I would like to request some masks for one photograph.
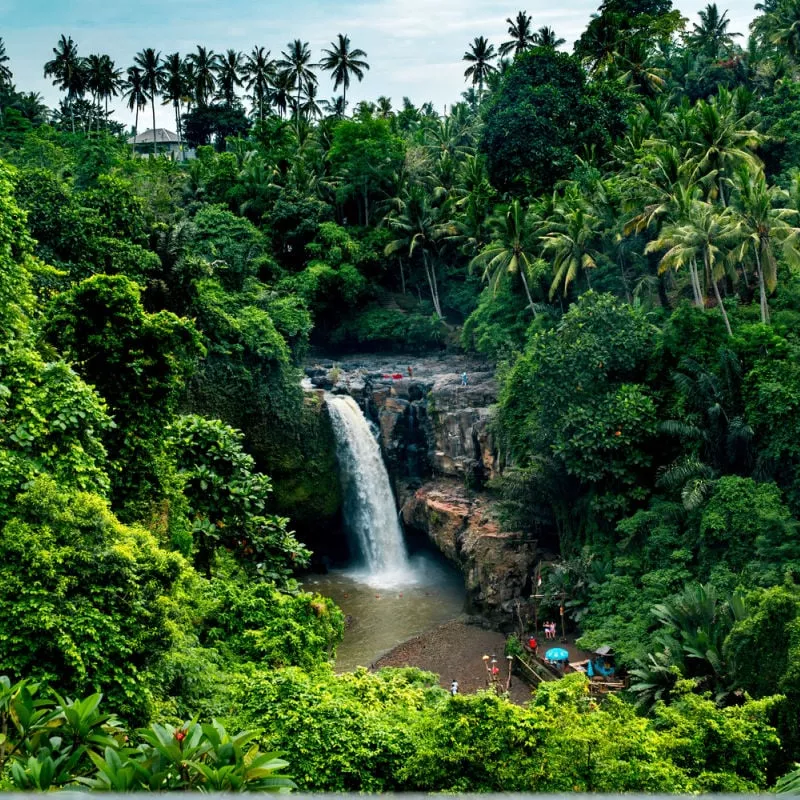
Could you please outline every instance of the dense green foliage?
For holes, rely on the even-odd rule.
[[[800,758],[800,173],[798,0],[762,3],[744,48],[722,9],[709,4],[691,28],[669,0],[605,0],[568,55],[552,28],[534,29],[526,11],[508,19],[510,39],[496,46],[478,34],[463,55],[471,88],[446,114],[383,97],[348,110],[346,91],[370,69],[366,55],[341,34],[315,66],[307,43],[295,39],[274,62],[264,48],[218,55],[202,46],[186,57],[143,49],[123,78],[107,55],[80,56],[72,38],[63,35],[43,69],[65,97],[56,111],[17,89],[0,39],[0,611],[0,784],[0,788],[241,790],[287,787],[273,750],[287,755],[296,784],[307,790],[756,792],[768,788]],[[334,675],[329,663],[344,632],[344,617],[330,600],[299,591],[295,573],[338,532],[340,504],[331,427],[320,396],[301,391],[301,366],[311,347],[417,352],[458,346],[496,365],[500,392],[492,430],[503,468],[485,490],[544,563],[542,613],[565,613],[586,646],[611,645],[632,679],[629,693],[596,703],[578,675],[540,688],[525,709],[489,693],[451,697],[415,669]],[[138,127],[162,98],[174,111],[179,153],[128,143],[106,107],[121,89]],[[344,92],[326,104],[315,99],[320,66]]]

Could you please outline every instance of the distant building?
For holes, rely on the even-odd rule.
[[[164,128],[154,129],[149,129],[127,139],[128,144],[133,146],[136,153],[143,156],[151,155],[153,151],[153,143],[155,138],[157,154],[168,154],[175,160],[181,159],[181,142],[177,134]],[[189,150],[184,143],[182,159],[194,158],[194,152]]]

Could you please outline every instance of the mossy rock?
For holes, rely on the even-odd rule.
[[[326,405],[313,393],[307,397],[291,429],[261,430],[257,449],[268,458],[274,489],[272,504],[277,513],[290,517],[294,528],[307,541],[310,537],[317,541],[323,529],[338,531],[341,505],[341,493],[335,451],[335,441]],[[270,442],[264,441],[264,434],[269,435]]]

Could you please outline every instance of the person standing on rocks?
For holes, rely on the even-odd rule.
[[[453,679],[451,683],[450,692],[451,695],[454,696],[458,694],[459,689],[459,685],[457,680]]]
[[[468,385],[468,378],[467,373],[468,372],[464,371],[461,376],[461,386],[463,387],[467,387]]]

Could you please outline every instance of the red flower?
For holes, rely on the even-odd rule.
[[[178,742],[182,742],[186,737],[186,733],[184,730],[180,730],[175,733],[175,737]]]

